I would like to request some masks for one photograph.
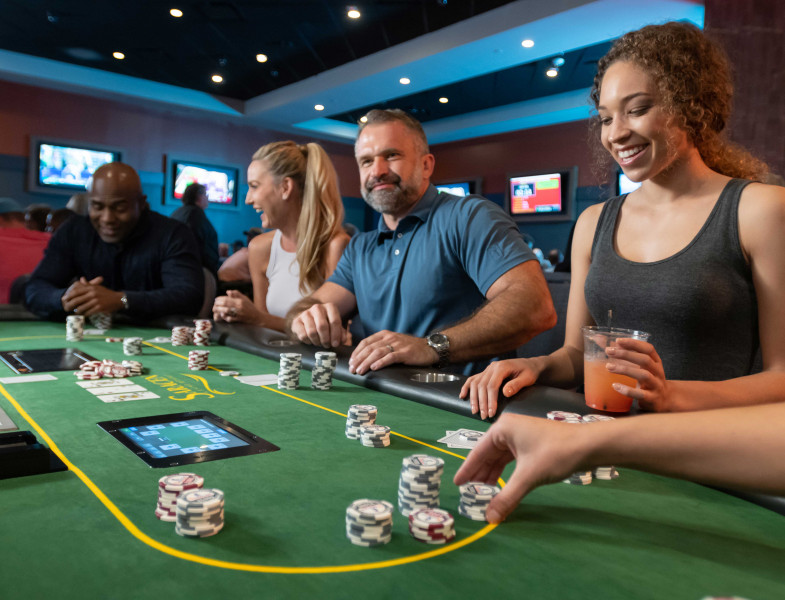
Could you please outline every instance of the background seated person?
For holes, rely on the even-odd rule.
[[[5,304],[11,302],[10,293],[13,282],[22,275],[31,274],[40,261],[51,236],[47,233],[27,229],[25,225],[25,212],[19,203],[10,198],[0,198],[0,258],[0,304]]]
[[[245,245],[235,249],[233,253],[225,259],[218,271],[218,278],[220,282],[238,282],[251,281],[251,274],[249,264],[248,249]],[[261,234],[261,229],[257,227],[253,227],[243,233],[247,236],[247,243],[249,247],[251,242],[256,236]]]
[[[274,230],[257,236],[249,243],[248,261],[253,287],[253,301],[237,290],[228,290],[225,296],[217,297],[212,313],[217,321],[248,323],[284,332],[286,313],[296,301],[320,286],[333,271],[350,237],[342,230],[343,206],[333,165],[323,148],[314,142],[301,146],[289,140],[265,145],[256,152],[248,168],[248,193],[245,204],[252,205],[261,216],[261,227]]]
[[[190,228],[196,240],[202,266],[216,276],[219,263],[218,250],[218,237],[216,231],[205,214],[205,210],[209,205],[207,189],[203,184],[193,183],[187,186],[183,192],[181,200],[183,205],[177,209],[171,214],[171,218],[181,222]]]
[[[73,216],[54,234],[43,259],[36,269],[26,289],[27,305],[32,312],[43,318],[61,319],[67,314],[89,315],[120,311],[135,320],[151,319],[168,315],[196,315],[201,307],[204,294],[204,278],[193,236],[183,224],[149,210],[138,175],[132,167],[122,163],[108,163],[95,171],[89,191],[89,217]]]
[[[636,191],[587,208],[578,219],[573,239],[572,274],[564,346],[549,356],[498,362],[465,383],[461,393],[481,415],[494,415],[499,387],[506,397],[535,382],[569,388],[583,382],[583,325],[607,324],[608,311],[612,309],[614,327],[642,330],[652,334],[653,343],[624,339],[606,353],[626,364],[608,364],[609,371],[634,378],[636,385],[613,384],[613,389],[636,400],[644,410],[679,411],[781,401],[785,399],[785,251],[785,189],[748,181],[758,179],[765,167],[741,149],[729,145],[720,134],[729,121],[732,89],[729,65],[724,53],[691,24],[672,23],[644,28],[621,37],[599,63],[592,92],[602,144],[631,180],[643,182]],[[753,364],[760,348],[764,371],[753,374]]]
[[[344,322],[356,311],[368,336],[358,344],[350,360],[350,371],[361,374],[397,363],[424,365],[458,363],[495,356],[513,349],[555,324],[555,313],[540,266],[510,218],[495,204],[476,196],[463,199],[439,192],[429,182],[435,164],[420,122],[398,109],[370,111],[358,134],[354,152],[359,166],[362,196],[369,205],[382,214],[377,231],[359,233],[352,238],[332,277],[309,297],[295,305],[289,315],[293,335],[307,343],[335,348],[344,338]]]

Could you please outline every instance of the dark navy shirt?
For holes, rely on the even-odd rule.
[[[469,316],[484,303],[487,291],[500,276],[517,265],[536,258],[524,241],[515,224],[496,204],[477,196],[461,198],[437,191],[435,187],[430,187],[408,215],[400,221],[396,230],[392,232],[380,218],[378,230],[354,235],[329,280],[343,287],[356,296],[358,312],[367,336],[384,329],[421,337],[452,325]]]
[[[128,316],[136,320],[149,319],[169,315],[197,315],[201,307],[204,295],[204,277],[195,240],[192,234],[185,225],[155,212],[146,210],[128,237],[119,244],[106,243],[100,237],[86,216],[74,216],[64,223],[53,236],[42,259],[26,287],[26,302],[31,311],[41,317],[53,319],[65,317],[61,299],[73,280],[83,276],[90,280],[100,275],[104,278],[103,286],[116,291],[125,291],[129,302]]]

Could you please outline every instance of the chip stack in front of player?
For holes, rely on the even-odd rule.
[[[430,544],[445,544],[455,538],[454,519],[450,513],[442,509],[436,508],[422,509],[412,512],[408,517],[410,534],[419,541]]]
[[[370,547],[383,545],[390,542],[392,536],[393,514],[394,508],[392,504],[383,500],[361,499],[353,502],[346,510],[346,536],[355,545]]]
[[[398,500],[399,510],[403,516],[407,517],[413,512],[421,509],[438,508],[441,478],[445,464],[442,459],[422,454],[417,454],[403,458],[399,481]]]
[[[79,315],[70,315],[66,317],[66,341],[80,341],[83,339],[84,327],[84,317]]]
[[[212,330],[212,322],[207,319],[198,319],[194,321],[195,327],[193,337],[194,344],[198,346],[208,346],[210,343],[210,337]]]
[[[376,424],[372,424],[370,425],[365,425],[360,428],[361,432],[361,441],[364,447],[386,447],[390,445],[390,427]]]
[[[315,364],[312,373],[312,388],[319,390],[329,390],[332,386],[332,377],[337,365],[337,353],[328,351],[315,352]]]
[[[374,424],[377,414],[377,408],[372,405],[351,405],[348,410],[345,431],[346,437],[350,439],[361,439],[362,431],[362,427]]]
[[[223,490],[203,488],[181,492],[177,499],[176,512],[176,533],[185,537],[208,537],[216,534],[221,531],[224,525],[224,495]]]
[[[193,370],[206,370],[209,363],[209,350],[190,350],[188,356],[188,369]]]
[[[158,500],[155,512],[156,517],[163,521],[176,522],[176,510],[178,497],[183,492],[202,488],[204,481],[202,477],[192,473],[181,473],[160,477],[158,484]]]
[[[278,388],[286,390],[294,390],[298,388],[299,384],[300,372],[302,364],[302,355],[298,353],[280,353],[280,360],[278,378]]]
[[[123,348],[124,354],[128,356],[141,355],[142,351],[143,341],[141,337],[128,337],[123,339]]]

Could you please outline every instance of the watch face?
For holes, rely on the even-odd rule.
[[[430,335],[428,339],[432,344],[437,345],[443,345],[448,343],[448,340],[447,336],[441,333],[435,333]]]

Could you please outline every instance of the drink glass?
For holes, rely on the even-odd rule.
[[[584,390],[586,404],[594,409],[612,412],[628,412],[632,405],[632,398],[619,393],[613,389],[613,383],[620,383],[633,387],[637,386],[637,381],[631,377],[615,373],[607,370],[606,364],[610,362],[616,364],[622,365],[631,363],[617,359],[611,359],[605,352],[606,348],[615,346],[618,338],[629,338],[646,341],[650,338],[650,333],[635,330],[590,326],[582,327],[584,339]]]

